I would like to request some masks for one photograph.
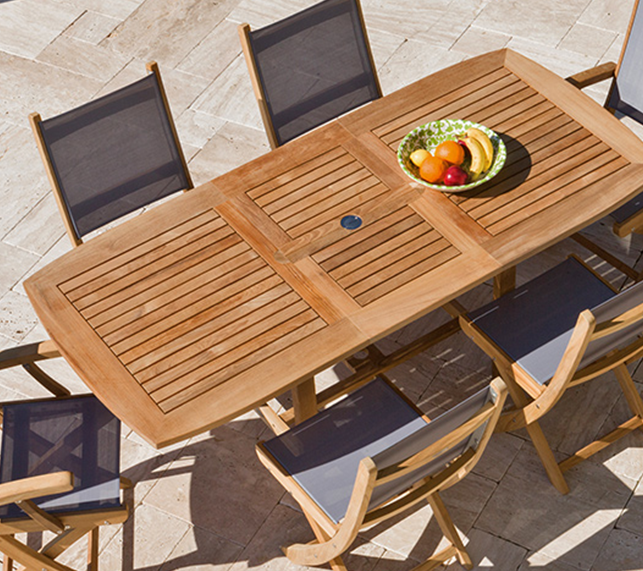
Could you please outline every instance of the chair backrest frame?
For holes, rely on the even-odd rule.
[[[248,23],[243,23],[238,26],[238,31],[245,59],[250,75],[254,93],[259,107],[261,116],[270,145],[273,150],[281,145],[274,124],[267,101],[268,99],[263,85],[261,81],[257,62],[255,54],[253,50],[251,37],[252,31]],[[382,96],[382,90],[369,41],[360,0],[351,0],[354,2],[365,45],[366,52],[372,72],[372,78],[375,84],[378,98]]]
[[[76,228],[69,206],[65,200],[61,185],[56,174],[52,159],[48,151],[41,125],[42,119],[39,113],[35,112],[29,115],[29,121],[36,140],[37,146],[42,160],[60,212],[63,219],[65,229],[74,247],[81,245],[84,240]],[[155,76],[166,116],[187,184],[183,191],[191,190],[194,185],[188,169],[187,162],[179,140],[178,135],[158,66],[157,62],[151,61],[146,64],[147,73]]]
[[[628,110],[619,109],[618,105],[622,101],[617,91],[617,86],[620,72],[630,44],[630,39],[631,35],[637,15],[641,20],[643,27],[643,12],[639,13],[639,7],[643,6],[639,0],[635,0],[631,16],[628,25],[623,44],[605,102],[604,106],[612,112],[621,111],[641,123],[643,123],[643,109],[635,109],[628,105]]]

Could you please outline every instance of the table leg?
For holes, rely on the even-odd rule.
[[[295,423],[298,424],[311,417],[317,413],[317,399],[314,379],[312,376],[292,389],[293,404],[295,416]]]
[[[502,272],[494,277],[493,294],[494,299],[497,299],[515,288],[516,282],[516,268],[513,267]]]

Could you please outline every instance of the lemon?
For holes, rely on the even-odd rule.
[[[421,165],[428,156],[430,156],[430,153],[424,149],[417,149],[411,153],[410,158],[411,162],[418,167],[422,166]]]

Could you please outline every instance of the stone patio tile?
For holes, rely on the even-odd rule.
[[[588,571],[630,496],[635,482],[622,477],[618,478],[601,466],[587,462],[567,473],[566,477],[570,487],[570,493],[564,496],[558,493],[546,478],[543,468],[531,445],[524,445],[475,524],[477,528],[488,532],[529,549]]]
[[[84,41],[63,35],[60,35],[38,55],[37,60],[54,66],[104,82],[109,80],[130,61],[130,57],[119,54],[98,45],[89,44]]]
[[[452,47],[454,51],[463,53],[472,56],[479,55],[491,51],[504,48],[511,39],[509,35],[481,28],[474,26],[470,26],[458,39]]]
[[[195,155],[208,142],[225,123],[223,119],[204,113],[190,109],[186,109],[179,118],[175,120],[177,130],[182,146],[189,145],[195,149]]]
[[[189,571],[228,571],[232,566],[232,562],[236,561],[243,547],[237,544],[230,542],[207,531],[193,526],[183,537],[175,547],[164,564],[160,567],[160,571],[172,571],[178,569]]]
[[[602,58],[617,38],[618,33],[577,22],[570,30],[567,35],[563,38],[558,46],[559,48],[578,52],[585,55],[594,57],[598,59]]]
[[[592,571],[639,571],[643,570],[643,560],[642,553],[643,535],[639,532],[637,535],[624,530],[615,529],[611,532],[596,560],[592,567]]]
[[[623,529],[639,535],[643,529],[643,480],[640,480],[637,485],[632,496],[629,500],[623,512],[616,525],[617,529]],[[641,455],[641,448],[638,449],[638,454]]]
[[[252,29],[260,28],[287,17],[316,3],[315,0],[241,0],[236,2],[228,17],[229,20],[237,24],[242,23],[248,23]]]
[[[39,321],[27,297],[13,291],[7,291],[0,299],[0,334],[20,342]]]
[[[178,70],[173,69],[159,62],[159,68],[173,118],[175,119],[181,116],[187,108],[191,106],[198,96],[205,90],[210,81]],[[154,58],[147,59],[134,59],[109,81],[105,84],[95,96],[102,96],[143,78],[147,73],[145,65]]]
[[[541,553],[535,552],[530,554],[529,553],[517,571],[577,571],[577,567],[562,562],[547,556]]]
[[[119,26],[100,44],[127,56],[142,59],[154,59],[164,66],[172,68],[176,67],[194,47],[200,43],[228,14],[234,5],[233,0],[225,0],[216,3],[193,0],[169,3],[165,0],[146,0]]]
[[[269,475],[256,457],[253,439],[226,426],[214,430],[212,438],[200,440],[184,448],[170,467],[168,472],[151,490],[144,502],[227,539],[244,545],[249,542],[284,493],[283,488]]]
[[[84,11],[92,11],[122,20],[128,17],[144,0],[110,0],[108,3],[103,0],[46,0],[52,4],[68,4],[77,7]]]
[[[0,51],[27,58],[35,58],[41,51],[83,13],[78,8],[68,4],[55,4],[33,0],[21,0],[17,2],[4,2],[0,4]]]
[[[507,47],[524,55],[540,64],[549,70],[562,77],[566,77],[584,70],[594,67],[597,63],[597,58],[593,57],[573,51],[557,48],[550,44],[540,43],[530,38],[523,38],[514,36],[507,45]],[[522,7],[529,4],[521,4]],[[558,6],[564,6],[562,3]]]
[[[515,571],[520,565],[527,550],[495,536],[479,530],[473,529],[468,535],[467,551],[472,559],[474,571]],[[459,571],[465,569],[457,561],[446,567],[450,571]]]
[[[33,252],[29,252],[17,246],[4,242],[0,242],[0,295],[12,288],[20,279],[38,260],[39,256]]]
[[[628,26],[634,4],[634,0],[591,0],[578,19],[580,23],[590,25],[620,33],[625,32]]]
[[[518,453],[524,444],[524,440],[510,433],[495,433],[491,437],[483,454],[477,465],[474,467],[473,472],[479,475],[496,482],[500,482],[504,476]]]
[[[111,16],[94,11],[87,10],[63,32],[63,35],[96,45],[105,38],[119,25],[122,20]]]
[[[306,543],[315,538],[303,514],[283,505],[277,505],[268,516],[263,524],[238,557],[237,562],[231,567],[229,571],[240,571],[259,568],[266,571],[294,571],[313,570],[314,568],[297,565],[286,558],[280,548],[295,543]],[[358,538],[344,558],[347,567],[352,571],[371,571],[384,550],[380,547],[365,542]]]
[[[201,184],[215,177],[225,173],[269,151],[269,146],[264,131],[251,128],[233,123],[227,123],[217,131],[217,132],[194,157],[189,163],[189,168],[195,185]]]
[[[192,526],[183,520],[150,505],[142,504],[119,529],[99,555],[99,568],[103,571],[118,571],[124,569],[145,569],[154,570],[159,569],[186,534],[191,532]]]
[[[238,23],[226,18],[216,25],[208,35],[190,51],[176,67],[182,71],[205,78],[210,82],[217,78],[235,59],[242,51],[241,45],[237,29]]]
[[[11,73],[4,74],[0,83],[0,112],[4,118],[15,124],[28,129],[34,156],[38,156],[36,145],[29,127],[28,117],[31,112],[38,112],[45,119],[73,108],[89,100],[103,83],[90,78],[42,63],[0,52],[0,69],[11,69]],[[45,176],[44,170],[30,168],[25,172],[34,171]],[[39,160],[32,159],[32,165],[39,165]],[[11,181],[16,185],[16,178]]]
[[[48,192],[48,185],[45,172],[39,157],[35,142],[31,133],[26,127],[12,126],[0,135],[0,204],[9,205],[0,210],[0,239],[4,239],[9,232],[26,217]]]
[[[26,279],[51,262],[72,249],[71,241],[70,240],[65,232],[46,252],[35,264],[31,266],[29,270],[23,274],[19,281],[14,285],[13,290],[24,295],[26,295],[23,284]],[[62,224],[61,220],[59,223]]]
[[[434,72],[459,62],[466,57],[462,54],[455,53],[429,44],[423,41],[409,40],[401,45],[378,71],[380,80],[384,94],[388,94],[414,82]]]
[[[553,3],[547,0],[533,0],[529,2],[515,2],[511,0],[495,0],[486,5],[475,20],[475,25],[482,28],[523,38],[553,47],[563,38],[580,15],[587,4],[586,0],[572,0],[562,3]]]
[[[367,27],[367,34],[369,43],[375,64],[377,70],[381,69],[399,47],[406,41],[406,37],[383,30]]]
[[[17,247],[40,256],[48,252],[57,241],[66,236],[65,230],[60,213],[53,192],[49,192],[32,209],[4,238],[3,242]]]
[[[444,365],[437,373],[417,402],[417,406],[431,418],[451,408],[476,392],[487,386],[492,379],[491,366],[485,362],[477,372],[456,362],[452,362]]]
[[[198,98],[192,107],[197,110],[213,115],[232,122],[256,129],[263,129],[263,124],[261,120],[259,109],[254,94],[248,70],[244,57],[240,54],[209,86]]]
[[[385,0],[365,0],[362,5],[366,25],[368,29],[377,29],[384,30],[402,37],[410,38],[432,28],[443,15],[452,0],[434,0],[430,2],[416,2],[410,10],[400,8],[399,4]]]

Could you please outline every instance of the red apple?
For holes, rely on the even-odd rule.
[[[453,165],[447,169],[443,177],[444,184],[447,186],[460,186],[466,184],[468,176],[464,170],[458,166]]]

